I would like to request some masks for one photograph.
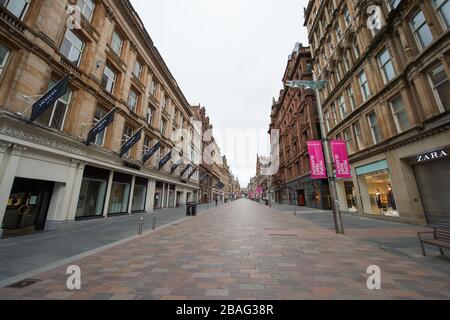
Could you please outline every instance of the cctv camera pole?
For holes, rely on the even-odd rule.
[[[344,234],[344,231],[337,190],[336,181],[334,174],[333,157],[331,153],[330,142],[327,136],[324,119],[322,107],[320,99],[319,89],[324,87],[328,81],[317,81],[315,74],[313,70],[313,77],[314,81],[293,81],[287,84],[287,85],[291,87],[304,88],[309,88],[314,90],[316,95],[316,100],[321,130],[322,134],[322,138],[326,160],[327,170],[327,174],[332,202],[333,216],[335,225],[336,233],[339,234]]]

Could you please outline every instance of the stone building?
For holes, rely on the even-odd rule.
[[[62,222],[141,212],[149,212],[156,208],[174,207],[197,199],[199,173],[196,159],[200,157],[199,136],[191,121],[193,114],[187,101],[129,1],[98,0],[58,1],[31,0],[27,1],[0,1],[0,219],[3,236],[54,228]],[[66,75],[70,76],[68,92],[31,124],[27,124],[30,114],[29,107],[52,86]],[[192,147],[189,152],[172,152],[172,159],[159,169],[160,161],[180,142],[172,139],[181,128],[189,136]],[[87,136],[92,127],[114,110],[114,121],[96,136],[93,143],[86,147]],[[67,5],[78,5],[81,13],[81,25],[72,24],[67,11]],[[138,137],[139,131],[142,137],[122,156],[123,147]],[[143,158],[153,147],[158,151],[147,160]],[[178,167],[175,162],[181,154],[181,161]]]
[[[279,97],[272,107],[270,130],[280,130],[280,167],[278,172],[273,178],[271,189],[274,193],[276,203],[290,204],[325,209],[329,209],[331,206],[328,182],[323,180],[311,180],[310,175],[310,164],[307,146],[307,141],[321,139],[321,135],[314,91],[307,89],[289,88],[286,83],[293,80],[312,80],[312,62],[310,48],[297,44],[289,58],[283,79],[285,87],[281,92]]]
[[[349,180],[339,181],[339,198],[342,210],[357,212],[362,215],[412,223],[450,224],[449,198],[450,190],[450,85],[449,81],[450,71],[450,2],[434,0],[420,1],[363,1],[311,0],[305,10],[305,25],[308,31],[315,74],[319,80],[328,80],[328,86],[319,92],[324,111],[326,130],[332,139],[338,138],[347,141],[353,178]],[[380,18],[379,24],[373,23],[373,16],[367,15],[374,10]],[[369,5],[377,5],[368,11]]]
[[[199,180],[200,184],[200,195],[199,202],[204,203],[214,202],[217,200],[222,203],[225,199],[225,197],[222,166],[223,166],[223,158],[221,157],[221,153],[213,134],[213,126],[210,122],[210,118],[206,114],[206,108],[199,105],[191,107],[195,119],[201,124],[202,148],[202,160],[199,168],[200,172],[200,176]]]

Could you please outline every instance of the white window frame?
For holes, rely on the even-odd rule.
[[[140,80],[141,78],[143,67],[144,66],[140,63],[138,59],[136,59],[134,66],[133,74],[136,78]]]
[[[128,102],[128,107],[131,111],[136,112],[138,104],[139,99],[139,95],[135,90],[131,89],[130,90]],[[133,92],[135,96],[134,98],[133,96]],[[134,104],[133,106],[133,102],[134,100]]]
[[[63,56],[72,63],[75,63],[72,61],[70,61],[70,56],[73,50],[75,50],[79,52],[79,57],[77,63],[76,61],[76,66],[79,67],[82,59],[82,57],[86,43],[86,42],[75,33],[71,30],[67,28],[67,29],[64,35],[63,41],[61,45],[60,51]],[[62,46],[64,42],[65,40],[71,44],[70,50],[68,56],[65,56],[62,52]],[[82,44],[81,48],[79,48],[73,43],[70,40],[67,36],[68,33],[70,33],[75,37],[82,42]]]
[[[31,0],[24,0],[25,4],[20,15],[21,16],[16,16],[11,10],[10,12],[9,5],[13,2],[18,0],[6,0],[4,5],[3,6],[12,14],[20,20],[23,20],[28,11],[30,4]]]
[[[367,114],[367,118],[369,126],[374,144],[375,146],[383,141],[377,141],[377,136],[376,136],[374,128],[376,127],[379,131],[381,128],[379,127],[378,118],[378,117],[375,111],[373,111]],[[374,123],[371,122],[371,115],[375,115],[375,118],[376,122]]]
[[[96,9],[96,4],[94,0],[78,0],[77,3],[78,7],[79,6],[81,14],[90,22],[91,22],[94,13],[95,7]],[[87,17],[85,12],[86,8],[87,8],[91,9],[91,13],[89,17],[88,16]],[[88,6],[88,2],[89,2],[94,6],[90,7]],[[80,2],[84,3],[82,4],[84,5],[80,6]]]
[[[427,71],[427,76],[432,89],[434,95],[437,102],[439,108],[441,112],[444,112],[445,110],[443,103],[439,94],[436,90],[436,87],[440,86],[444,81],[436,85],[434,84],[432,79],[431,77],[431,73],[432,71],[440,66],[442,66],[444,69],[444,73],[445,71],[445,67],[441,64],[443,63],[440,63],[429,69],[428,73]],[[447,73],[446,72],[447,79],[446,81],[450,81],[450,79]]]
[[[441,11],[442,6],[446,4],[449,0],[444,0],[440,6],[437,6],[435,2],[437,0],[433,0],[431,1],[434,8],[438,14],[439,17],[441,21],[443,27],[446,29],[450,27],[450,12],[449,14],[448,21],[448,25],[442,13],[442,9]]]
[[[344,130],[343,131],[343,136],[346,143],[349,154],[353,154],[356,153],[356,149],[354,141],[353,133],[353,129],[351,125]]]
[[[397,8],[399,4],[402,1],[398,0],[393,0],[395,1],[390,0],[386,0],[387,8],[388,6],[389,11],[391,11]],[[397,1],[397,5],[394,6],[393,4],[395,4]],[[393,3],[392,5],[391,2],[393,2]]]
[[[346,90],[350,103],[352,111],[356,110],[357,106],[354,93],[352,86],[351,84],[350,86],[348,86]]]
[[[63,131],[64,129],[65,123],[72,98],[72,96],[73,92],[69,89],[68,88],[69,96],[66,102],[63,98],[64,96],[57,100],[51,107],[52,109],[49,121],[45,126],[59,131]],[[52,127],[52,123],[54,118],[56,107],[58,103],[62,103],[66,106],[65,109],[64,114],[60,128],[54,128]],[[58,82],[54,81],[54,85]]]
[[[356,144],[355,145],[356,147],[359,151],[364,149],[365,148],[365,144],[361,124],[358,120],[357,122],[353,123],[352,127],[355,135],[355,139]],[[356,129],[358,128],[359,130]]]
[[[114,53],[118,55],[119,56],[121,56],[122,52],[123,46],[124,41],[120,34],[116,31],[114,31],[112,35],[111,42],[111,47]]]
[[[104,147],[105,140],[107,132],[107,128],[105,128],[102,132],[102,138],[101,145],[98,140],[100,135],[99,133],[96,137],[95,143],[97,146]],[[95,126],[100,120],[101,122],[102,118],[99,119],[96,117],[98,108],[99,109],[101,109],[105,114],[103,117],[107,115],[109,113],[101,107],[97,106],[96,111],[94,114],[94,120],[93,122]]]
[[[134,131],[131,127],[126,124],[124,129],[123,132],[122,139],[123,137],[122,145],[123,145],[129,141],[133,136],[134,135]],[[129,149],[124,155],[124,157],[129,158],[131,153],[131,149]],[[129,129],[131,130],[131,134],[129,137],[125,131],[127,130],[125,129]]]
[[[108,80],[104,87],[104,89],[108,92],[112,94],[114,91],[117,79],[117,75],[118,76],[116,72],[106,64],[105,65],[104,71],[103,73],[103,77],[106,77]],[[112,80],[108,74],[107,75],[107,70],[108,70],[113,74],[113,78]],[[111,90],[108,90],[107,86],[111,84]]]
[[[407,108],[403,101],[403,99],[400,94],[390,100],[389,103],[390,107],[394,120],[395,125],[398,133],[403,133],[403,132],[408,130],[410,128],[403,129],[398,118],[398,114],[403,111],[406,111],[407,114]],[[395,111],[393,101],[399,99],[400,99],[402,104],[402,108],[399,110]],[[408,118],[408,123],[409,121],[409,116]],[[410,123],[407,124],[410,126]]]
[[[339,112],[340,110],[341,119],[344,120],[348,115],[347,109],[344,96],[343,94],[339,96],[337,100],[338,104]]]
[[[362,70],[358,75],[358,81],[360,86],[361,92],[364,102],[368,101],[371,97],[372,96],[369,84],[365,70]],[[362,75],[364,75],[365,81],[362,81],[361,78]],[[366,92],[365,88],[367,88],[367,91],[369,92]]]
[[[425,26],[427,27],[430,32],[432,39],[433,37],[431,30],[426,20],[426,18],[424,13],[422,10],[418,10],[415,15],[410,19],[409,23],[413,34],[417,44],[420,50],[423,50],[429,46],[431,44],[429,44],[425,46],[422,43],[422,41],[418,34],[418,30],[419,30]],[[413,18],[417,17],[420,13],[421,14],[424,16],[424,20],[422,24],[415,29],[412,23]]]
[[[392,58],[388,49],[386,47],[378,56],[378,62],[382,75],[384,82],[384,84],[386,84],[392,81],[396,76],[396,71],[392,61]],[[392,76],[391,80],[387,78],[387,71],[386,67],[390,64],[394,73]],[[382,63],[381,58],[383,54],[385,54],[386,52],[388,56],[388,60],[384,63]]]
[[[146,123],[149,125],[152,125],[153,115],[154,115],[154,111],[152,107],[148,106],[147,109],[146,119]]]

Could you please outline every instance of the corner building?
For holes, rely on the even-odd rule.
[[[181,206],[190,201],[197,201],[198,188],[198,161],[201,150],[199,134],[190,121],[193,114],[187,101],[129,1],[97,0],[60,1],[38,0],[24,1],[0,1],[0,235],[11,236],[47,229],[54,229],[61,223],[78,220],[153,211],[154,209]],[[52,86],[66,75],[70,75],[69,91],[32,124],[25,124],[30,116],[29,107]],[[159,161],[171,151],[175,144],[172,138],[175,132],[182,129],[192,136],[192,152],[183,155],[183,164],[173,170],[173,159],[159,169]],[[115,108],[116,112],[113,123],[96,136],[95,144],[85,145],[89,129]],[[73,29],[68,27],[67,5],[78,5],[81,12],[81,27]],[[122,145],[142,129],[141,139],[121,158],[120,153]],[[145,163],[143,156],[158,143],[161,147]]]
[[[450,191],[450,82],[450,1],[443,0],[412,1],[404,0],[365,1],[311,0],[305,11],[305,25],[308,30],[315,73],[318,80],[329,80],[328,86],[319,92],[323,107],[326,128],[331,139],[338,138],[346,140],[349,152],[353,178],[349,180],[339,181],[339,198],[342,210],[382,219],[421,224],[450,225],[449,197]],[[377,5],[381,19],[380,28],[369,28],[367,22],[371,19],[367,14],[368,5]]]

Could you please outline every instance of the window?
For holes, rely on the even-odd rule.
[[[71,98],[72,92],[68,89],[67,93],[56,102],[53,106],[48,108],[36,121],[42,125],[47,126],[54,129],[62,131],[63,130],[68,108]],[[51,80],[49,84],[48,89],[52,88],[58,81]]]
[[[96,124],[100,121],[107,115],[107,111],[100,107],[97,107],[94,117],[94,124]],[[106,129],[99,133],[96,138],[95,143],[97,145],[101,147],[103,147],[107,128]]]
[[[387,3],[390,10],[392,10],[396,8],[400,4],[401,0],[387,0]]]
[[[164,137],[166,130],[166,128],[167,124],[165,120],[161,120],[160,125],[160,131],[161,135],[163,135]]]
[[[353,41],[352,46],[355,57],[355,59],[358,59],[360,57],[361,53],[358,43],[356,36]]]
[[[122,139],[123,140],[122,143],[124,144],[133,137],[133,129],[130,127],[126,125],[124,128]],[[124,153],[124,157],[129,157],[130,155],[130,151],[129,149],[125,155]]]
[[[350,64],[346,50],[343,54],[343,60],[344,64],[345,72],[348,72],[350,69]]]
[[[346,7],[343,13],[345,23],[346,27],[349,27],[351,23],[351,19],[352,20],[349,10]]]
[[[160,104],[162,110],[163,108],[163,111],[166,107],[167,100],[164,96],[163,94]]]
[[[335,127],[338,123],[338,118],[336,108],[334,103],[333,103],[331,108],[332,114],[333,127],[334,125]]]
[[[67,29],[62,43],[60,51],[69,61],[77,66],[79,66],[81,58],[85,43],[74,33],[69,29]]]
[[[337,42],[339,42],[341,38],[342,35],[340,27],[338,21],[336,24],[335,31],[337,39]]]
[[[105,69],[103,75],[102,81],[102,85],[107,92],[112,93],[114,89],[117,77],[116,73],[107,65],[105,65]]]
[[[369,86],[365,72],[366,71],[362,71],[358,76],[358,78],[362,94],[364,102],[368,100],[369,99],[371,95]]]
[[[78,0],[77,4],[83,16],[90,22],[94,11],[95,5],[94,1],[92,0]]]
[[[438,12],[444,23],[447,28],[450,26],[450,1],[448,0],[433,0],[432,2],[433,2],[435,7]]]
[[[346,118],[347,116],[347,112],[344,97],[342,94],[338,99],[338,103],[341,117],[342,120]]]
[[[352,128],[350,127],[344,131],[344,138],[346,142],[349,154],[354,154],[355,152],[355,148],[353,138]]]
[[[383,140],[379,125],[378,124],[377,116],[375,112],[371,112],[367,117],[373,140],[374,144],[378,144],[379,143]]]
[[[450,110],[450,83],[448,77],[442,64],[441,64],[432,69],[429,73],[429,78],[436,98],[441,109],[441,111],[445,111]]]
[[[30,1],[31,0],[0,0],[0,5],[3,6],[10,11],[13,15],[22,20],[24,17],[27,11]]]
[[[10,54],[10,50],[2,45],[0,43],[0,75],[2,74],[4,69],[6,65],[6,63]]]
[[[352,111],[354,111],[356,108],[356,103],[355,98],[351,84],[347,89],[347,92],[351,106]]]
[[[336,64],[335,72],[336,76],[336,84],[338,84],[341,80],[341,76],[340,71],[339,64]]]
[[[394,120],[397,130],[398,133],[401,133],[407,130],[411,127],[409,121],[407,112],[406,107],[403,103],[401,96],[398,96],[390,101],[391,109],[393,114]]]
[[[363,133],[359,122],[357,122],[353,124],[353,127],[356,139],[356,146],[358,149],[359,150],[363,150],[365,145],[364,144]]]
[[[121,55],[122,48],[123,44],[123,40],[119,34],[115,31],[114,31],[112,36],[111,47],[114,52],[119,56]]]
[[[147,110],[146,121],[148,125],[151,125],[152,123],[154,113],[154,109],[150,106],[146,108],[148,109]]]
[[[395,72],[391,58],[387,49],[385,49],[380,55],[378,58],[380,68],[382,71],[382,73],[385,84],[391,81],[395,76]]]
[[[152,80],[150,86],[150,94],[154,97],[156,97],[157,94],[158,84],[156,81]]]
[[[133,73],[136,78],[139,79],[141,78],[142,68],[142,66],[140,62],[138,61],[140,60],[136,60],[135,63]]]
[[[143,156],[151,149],[151,140],[147,135],[144,139]]]
[[[433,35],[432,37],[431,31],[425,19],[424,15],[422,11],[420,11],[411,19],[410,23],[414,34],[419,44],[421,49],[423,49],[427,47],[433,40]]]
[[[130,90],[128,102],[128,108],[134,112],[136,112],[138,101],[138,95],[134,90]]]

